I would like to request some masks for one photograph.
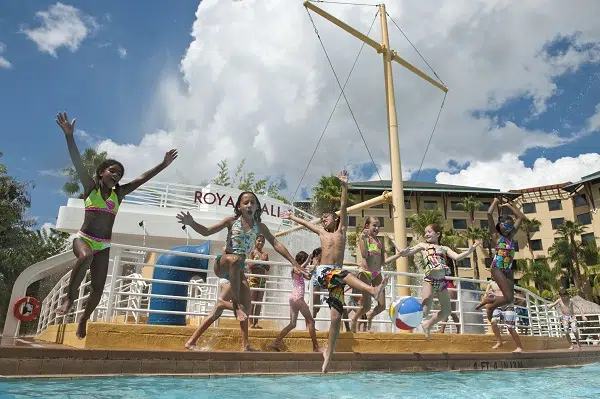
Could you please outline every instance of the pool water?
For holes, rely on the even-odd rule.
[[[600,398],[600,364],[579,367],[526,370],[476,372],[431,372],[398,374],[384,373],[367,373],[270,377],[242,377],[209,379],[199,378],[146,377],[94,378],[90,379],[26,380],[0,381],[0,399],[17,398],[41,398],[45,399],[64,398],[92,398],[113,399],[164,398],[183,399],[194,398],[211,399],[268,398],[287,399],[338,398],[342,399],[365,398],[440,399],[445,398],[491,399],[512,398],[536,398],[553,399]]]

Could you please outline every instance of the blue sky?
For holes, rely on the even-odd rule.
[[[10,63],[10,68],[0,68],[0,84],[3,100],[0,115],[3,121],[2,160],[9,168],[9,172],[21,180],[33,182],[31,215],[38,218],[38,225],[55,221],[58,207],[65,204],[67,199],[60,191],[64,179],[56,175],[57,170],[70,165],[62,133],[53,122],[56,112],[65,110],[78,119],[77,126],[93,136],[95,140],[110,139],[120,145],[140,142],[145,134],[167,128],[164,118],[155,117],[155,96],[161,76],[179,75],[180,63],[192,41],[192,29],[199,0],[155,1],[138,2],[130,1],[70,1],[64,4],[77,8],[88,23],[89,32],[73,52],[65,46],[56,47],[56,56],[41,50],[24,32],[42,25],[36,12],[48,10],[57,3],[53,1],[20,2],[0,0],[0,56]],[[568,137],[585,130],[587,121],[595,112],[600,100],[600,66],[597,62],[578,65],[578,69],[551,78],[559,90],[548,101],[548,110],[533,117],[531,98],[520,96],[503,103],[499,109],[470,109],[474,117],[492,119],[499,127],[510,121],[525,129],[556,133],[561,137]],[[528,169],[542,156],[552,162],[565,157],[577,157],[581,154],[600,152],[598,133],[590,132],[578,139],[556,147],[528,148],[522,151],[519,158]],[[574,36],[547,42],[543,51],[552,56],[563,54],[574,45]],[[435,181],[442,167],[421,170],[419,181]],[[447,170],[454,172],[470,167],[471,162],[456,162],[450,157],[445,162]],[[363,176],[370,176],[374,170],[367,162],[357,168]],[[434,141],[444,134],[444,126],[439,126]],[[287,179],[290,190],[295,190],[295,182]],[[422,155],[424,148],[415,148],[414,152]],[[87,144],[79,139],[80,150]],[[325,107],[319,112],[326,114],[329,110]],[[417,170],[412,167],[413,179]],[[305,187],[301,192],[310,193]],[[433,124],[433,119],[425,123]],[[477,144],[485,146],[485,141]]]

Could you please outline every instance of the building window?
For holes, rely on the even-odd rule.
[[[591,215],[588,211],[587,213],[585,213],[577,215],[577,220],[583,225],[588,225],[592,223]]]
[[[537,240],[531,240],[530,242],[531,250],[534,251],[539,251],[543,250],[542,243],[543,242],[539,239],[535,239]]]
[[[405,209],[411,209],[411,205],[410,200],[404,200],[404,205]]]
[[[462,268],[471,268],[471,259],[469,258],[465,258],[458,262],[457,263],[457,267]]]
[[[437,201],[431,201],[425,200],[424,203],[424,209],[426,209],[430,210],[438,208],[438,205]]]
[[[595,238],[594,233],[587,233],[581,235],[581,239],[583,244],[588,244],[592,242],[595,242]]]
[[[562,210],[562,201],[560,200],[552,200],[548,201],[548,206],[550,211],[555,211]]]
[[[561,217],[562,218],[555,218],[551,219],[552,229],[556,229],[565,223],[565,219]]]
[[[405,224],[406,228],[412,228],[412,225],[409,219],[410,218],[405,218]]]
[[[487,212],[489,209],[491,205],[491,202],[482,202],[482,204],[479,208],[479,211],[483,212]]]
[[[488,229],[489,227],[488,221],[486,220],[480,220],[480,228],[483,229]]]
[[[523,206],[523,213],[527,214],[536,212],[536,208],[535,203],[524,203]]]
[[[456,211],[463,211],[464,209],[462,206],[460,201],[451,201],[451,210]]]
[[[466,219],[453,219],[453,227],[454,229],[463,230],[467,229],[467,223]]]
[[[370,208],[377,209],[382,209],[384,208],[384,204],[382,202],[381,204],[375,205]]]
[[[348,226],[353,227],[357,226],[356,225],[356,216],[349,216],[348,219]]]
[[[383,228],[384,226],[384,218],[382,217],[378,217],[378,219],[380,223],[380,227]]]
[[[406,239],[407,245],[411,243],[413,241],[413,237],[407,237]]]
[[[491,266],[492,258],[486,258],[488,257],[484,258],[484,260],[485,268],[487,269],[491,268]]]
[[[584,194],[580,194],[582,195],[577,195],[573,197],[573,202],[575,207],[583,206],[587,204],[587,202],[586,198]]]
[[[515,251],[517,251],[518,253],[519,249],[519,242],[515,239],[513,240],[513,244]]]

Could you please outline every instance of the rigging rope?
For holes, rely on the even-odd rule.
[[[331,67],[337,80],[340,85],[341,91],[335,103],[315,148],[301,178],[292,198],[292,204],[296,197],[296,196],[305,176],[312,161],[328,127],[332,119],[333,115],[342,96],[345,98],[345,94],[344,90],[354,70],[358,60],[366,43],[363,42],[343,86],[340,83],[334,70],[328,55],[312,17],[307,8],[307,12],[312,23],[316,34],[324,50]],[[375,14],[375,15],[366,36],[368,36],[371,31],[379,13],[379,9]],[[347,99],[346,100],[351,113],[353,113],[348,102]],[[372,157],[369,151],[369,153],[374,164],[374,162]],[[360,128],[358,128],[360,133],[362,138],[362,133],[360,132]],[[358,127],[356,120],[352,114],[355,121]],[[377,166],[375,164],[376,169],[377,171]]]
[[[317,3],[336,4],[344,5],[363,6],[369,6],[378,7],[378,5],[372,4],[358,3],[344,2],[336,1],[316,0],[308,0],[311,2]]]

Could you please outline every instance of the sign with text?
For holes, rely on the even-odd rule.
[[[229,207],[234,208],[237,198],[227,193],[221,193],[217,191],[213,192],[209,192],[195,191],[194,198],[194,203],[198,203],[208,205],[214,205],[224,207]],[[270,204],[260,199],[262,208],[262,213],[274,217],[280,217],[281,213],[291,208],[291,207],[284,208],[282,209],[280,204]]]

